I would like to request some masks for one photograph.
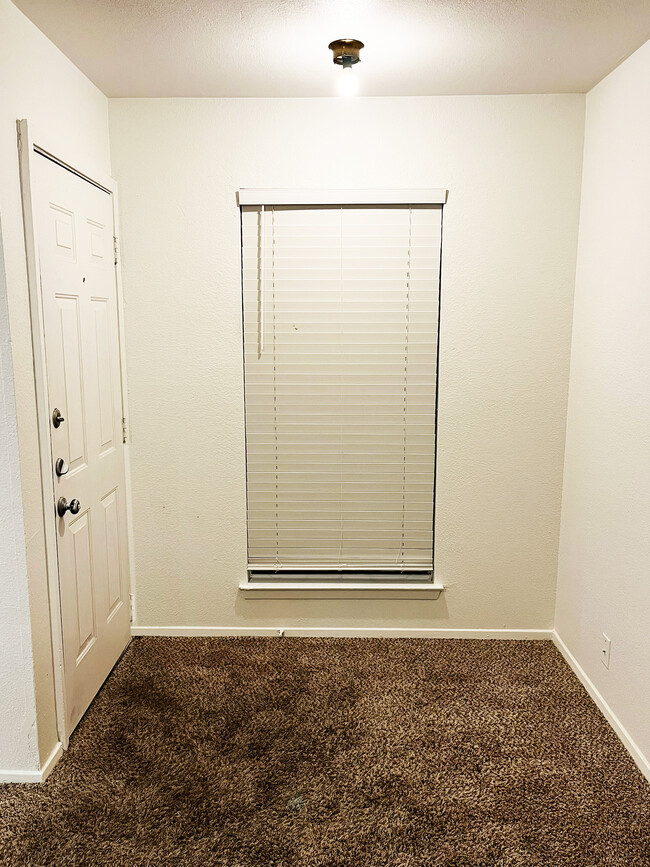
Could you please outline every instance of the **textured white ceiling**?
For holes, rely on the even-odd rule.
[[[366,42],[358,72],[362,96],[570,92],[585,92],[650,37],[650,0],[13,0],[44,33],[110,97],[219,96],[335,96],[338,69],[333,66],[327,44],[337,37],[354,37]]]

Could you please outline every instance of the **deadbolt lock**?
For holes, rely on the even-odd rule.
[[[58,458],[55,464],[55,471],[57,476],[60,477],[66,474],[69,470],[69,466],[63,458]]]
[[[52,413],[52,423],[54,428],[58,428],[65,420],[65,419],[58,408],[55,408]]]

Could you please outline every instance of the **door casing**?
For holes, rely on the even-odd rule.
[[[119,258],[119,250],[117,184],[111,177],[97,172],[85,172],[82,167],[71,164],[47,147],[46,140],[33,130],[25,118],[17,122],[18,141],[32,340],[44,531],[52,648],[57,734],[64,749],[68,747],[69,737],[66,721],[66,694],[63,663],[63,635],[56,534],[55,494],[53,477],[43,309],[40,281],[38,237],[34,205],[38,190],[34,186],[33,156],[38,153],[110,193],[112,198],[115,275],[116,282],[122,410],[125,434],[128,430],[128,414],[122,285]],[[130,437],[126,435],[124,446],[128,555],[128,581],[132,620],[134,616],[134,561],[130,462]]]

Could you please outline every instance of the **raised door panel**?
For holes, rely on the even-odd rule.
[[[67,454],[71,472],[87,464],[86,412],[84,400],[84,388],[82,334],[80,300],[78,296],[57,294],[59,334],[54,337],[60,341],[61,367],[63,399],[61,408],[66,420],[63,427],[67,443]]]
[[[110,349],[111,336],[109,298],[93,297],[90,302],[93,313],[93,317],[95,352],[95,370],[97,382],[97,392],[98,432],[99,436],[98,449],[100,455],[114,447],[117,436],[115,421],[113,386],[113,374]]]
[[[70,537],[70,567],[74,574],[74,581],[72,582],[77,620],[76,663],[78,664],[96,640],[97,634],[97,622],[95,602],[93,560],[91,539],[90,512],[88,508],[68,524],[67,530]]]
[[[123,582],[122,577],[120,528],[118,490],[114,489],[102,498],[101,503],[104,525],[106,564],[106,574],[108,609],[107,615],[110,619],[117,607],[122,601],[122,590]]]

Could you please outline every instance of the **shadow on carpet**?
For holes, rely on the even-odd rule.
[[[551,642],[404,639],[135,638],[73,736],[69,749],[44,786],[0,786],[0,864],[15,867],[110,865],[184,867],[573,867],[643,867],[650,864],[650,788]]]

